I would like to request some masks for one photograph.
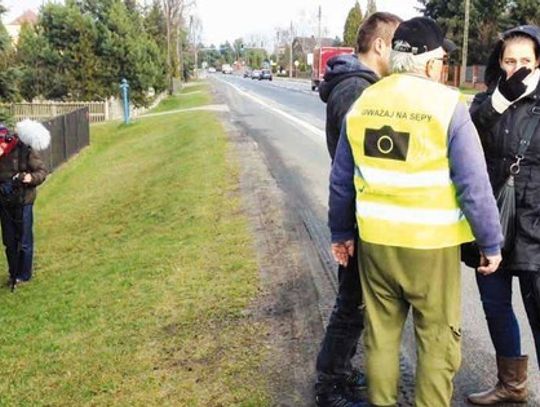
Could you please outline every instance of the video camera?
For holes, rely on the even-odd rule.
[[[23,174],[17,173],[9,180],[0,183],[0,204],[9,206],[13,206],[21,204],[20,200],[23,186],[22,180]]]

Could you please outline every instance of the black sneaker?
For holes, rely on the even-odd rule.
[[[360,400],[367,396],[367,382],[366,377],[363,372],[357,369],[353,369],[352,373],[347,379],[346,383],[347,389],[349,393],[348,396],[351,400]]]
[[[316,396],[316,403],[318,407],[369,407],[369,403],[359,400],[355,401],[351,400],[347,397],[348,390],[336,385],[327,391],[318,393]]]

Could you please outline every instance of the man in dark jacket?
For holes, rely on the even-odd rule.
[[[355,257],[349,262],[347,267],[339,266],[338,273],[339,286],[336,301],[316,363],[317,374],[316,393],[317,406],[323,407],[357,407],[363,405],[359,400],[359,393],[365,382],[361,373],[352,367],[351,360],[356,352],[356,347],[363,328],[362,297],[355,249]],[[389,57],[393,33],[402,19],[390,13],[378,12],[368,17],[360,27],[357,37],[357,55],[340,55],[329,60],[324,79],[319,88],[320,97],[327,105],[326,134],[328,150],[333,162],[341,130],[343,120],[352,104],[368,86],[389,73]]]
[[[49,132],[37,122],[23,121],[17,125],[17,134],[11,134],[4,126],[0,125],[0,219],[2,231],[2,238],[8,262],[9,272],[9,281],[13,288],[17,284],[29,281],[32,276],[33,246],[33,204],[36,198],[36,187],[45,181],[47,170],[38,152],[48,146],[50,139]]]

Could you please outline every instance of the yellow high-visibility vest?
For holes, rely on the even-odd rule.
[[[355,163],[356,214],[360,238],[364,241],[383,245],[425,249],[448,247],[474,240],[470,227],[459,206],[455,187],[451,181],[448,154],[448,130],[451,119],[460,97],[459,92],[431,80],[407,74],[394,74],[369,87],[354,104],[346,117],[347,133]]]

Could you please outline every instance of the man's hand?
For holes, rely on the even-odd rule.
[[[349,257],[354,255],[354,240],[353,239],[342,242],[332,243],[331,248],[332,253],[335,260],[341,265],[345,267],[348,265]]]
[[[481,256],[480,261],[480,266],[476,269],[479,273],[485,276],[494,273],[498,268],[502,260],[501,254],[496,255],[492,256],[486,256],[482,253],[479,255]]]

